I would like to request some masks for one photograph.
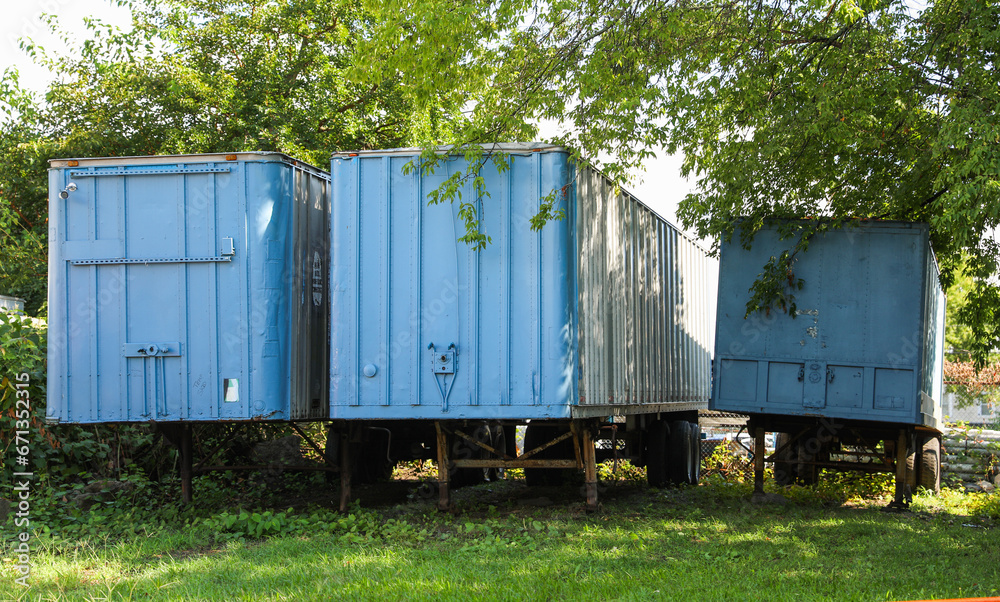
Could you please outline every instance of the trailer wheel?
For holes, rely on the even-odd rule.
[[[692,464],[689,484],[697,485],[700,479],[701,459],[701,431],[700,426],[696,423],[689,423],[691,426],[691,447],[692,445],[691,460]]]
[[[388,457],[389,433],[381,429],[369,429],[366,439],[356,446],[352,452],[354,461],[353,472],[354,481],[358,484],[368,484],[391,480],[395,462]]]
[[[774,464],[774,480],[776,485],[781,486],[791,485],[795,479],[794,468],[795,470],[795,454],[794,445],[782,450],[781,449],[791,438],[790,433],[782,432],[778,432],[775,441],[775,449],[780,451]]]
[[[670,424],[670,440],[669,451],[670,461],[669,465],[670,479],[675,483],[692,483],[692,470],[693,464],[692,457],[692,424],[686,421],[675,421]]]
[[[813,430],[805,436],[801,437],[796,446],[796,474],[798,482],[805,486],[816,485],[819,475],[819,467],[814,464],[807,463],[816,460],[823,453],[822,449],[819,451],[810,452],[808,448],[811,442],[815,440],[814,434]]]
[[[525,433],[524,451],[527,452],[554,439],[568,430],[564,427],[535,423],[528,423]],[[524,468],[525,481],[528,486],[555,486],[562,485],[566,480],[566,471],[562,469],[540,468]],[[537,453],[533,458],[542,459],[567,459],[574,456],[571,438]]]
[[[517,427],[513,425],[502,426],[505,439],[506,449],[500,451],[505,451],[508,456],[515,458],[519,455],[517,445]]]
[[[670,464],[669,449],[669,440],[670,430],[666,422],[658,419],[653,421],[648,425],[646,435],[646,467],[648,484],[652,487],[661,488],[670,482],[669,468]]]
[[[486,480],[489,469],[477,468],[457,468],[452,476],[451,481],[455,487],[460,487],[476,485],[482,483]],[[463,439],[456,438],[453,446],[452,457],[456,459],[484,459],[488,454],[485,450]],[[491,427],[486,424],[480,424],[472,434],[473,439],[492,445]]]
[[[922,446],[921,454],[920,477],[920,485],[925,488],[937,494],[940,490],[941,460],[941,442],[939,438],[934,435],[925,439]]]
[[[507,444],[506,443],[506,430],[498,423],[490,425],[490,433],[491,437],[490,446],[500,452],[506,453]],[[501,468],[486,468],[484,472],[485,479],[492,482],[505,477],[505,471]]]

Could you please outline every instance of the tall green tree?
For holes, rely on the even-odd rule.
[[[991,232],[1000,224],[1000,129],[997,116],[1000,9],[997,0],[930,0],[921,7],[903,0],[509,0],[392,0],[371,2],[379,22],[357,56],[372,57],[352,72],[358,82],[396,82],[425,118],[420,140],[428,146],[453,139],[468,144],[534,137],[533,120],[556,120],[570,133],[554,141],[570,144],[581,156],[606,158],[599,167],[619,178],[660,148],[684,154],[684,173],[696,179],[698,189],[681,203],[679,217],[703,236],[729,238],[739,217],[752,226],[769,217],[825,218],[834,226],[869,218],[929,221],[944,285],[949,286],[964,258],[972,283],[959,319],[972,332],[967,344],[980,365],[1000,340],[1000,289],[996,285],[998,246]],[[814,222],[802,237],[790,240],[790,255],[808,243],[809,231],[827,226]],[[438,115],[466,114],[469,119],[440,130]]]
[[[133,13],[133,27],[125,33],[96,20],[87,21],[86,41],[67,55],[53,55],[25,40],[24,50],[50,69],[53,79],[42,98],[21,90],[15,72],[7,70],[0,82],[0,292],[26,297],[29,313],[37,312],[45,298],[47,208],[46,167],[50,158],[263,150],[284,152],[324,168],[332,151],[405,145],[416,122],[409,99],[400,94],[395,81],[371,83],[345,78],[358,41],[371,27],[372,13],[352,0],[123,0]],[[59,31],[58,21],[50,17],[50,26]]]

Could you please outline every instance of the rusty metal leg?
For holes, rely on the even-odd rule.
[[[352,462],[351,453],[351,428],[348,432],[344,432],[341,437],[339,442],[340,470],[340,501],[339,510],[343,513],[347,512],[351,498]]]
[[[582,432],[582,447],[585,475],[585,489],[588,511],[594,511],[598,509],[598,488],[596,466],[596,457],[595,444],[591,430],[588,425],[583,425]]]
[[[180,439],[178,447],[179,451],[180,474],[182,495],[182,499],[185,504],[190,504],[193,498],[192,481],[193,448],[192,441],[192,428],[190,424],[183,424],[180,428]]]
[[[909,434],[906,428],[902,428],[899,432],[895,450],[896,460],[896,471],[894,500],[892,506],[899,509],[904,509],[908,507],[909,503],[907,459],[909,445]]]
[[[764,490],[765,446],[765,430],[761,427],[754,428],[754,495],[764,495]]]
[[[446,511],[451,509],[449,481],[449,468],[448,445],[447,437],[441,426],[441,423],[436,421],[435,425],[437,436],[438,466],[438,477],[439,499],[438,506],[439,510]]]

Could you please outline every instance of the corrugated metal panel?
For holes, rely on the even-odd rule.
[[[66,422],[171,421],[325,418],[327,412],[326,305],[329,174],[277,154],[239,153],[233,161],[223,155],[55,160],[50,171],[49,349],[48,418]]]
[[[620,407],[706,402],[710,395],[710,369],[716,263],[698,246],[626,192],[619,190],[597,171],[586,170],[578,174],[579,190],[576,201],[581,218],[578,224],[580,268],[578,274],[580,295],[581,405],[608,406],[613,413]]]
[[[456,241],[460,235],[459,203],[427,206],[426,195],[452,174],[466,170],[465,158],[453,157],[433,173],[403,172],[417,152],[395,150],[338,155],[333,158],[332,286],[331,417],[354,419],[436,418],[553,418],[597,412],[635,412],[667,403],[708,404],[710,348],[714,278],[682,270],[713,271],[713,260],[675,229],[592,169],[575,174],[564,150],[549,146],[538,152],[519,146],[501,148],[511,155],[510,170],[499,174],[491,165],[481,171],[490,197],[478,200],[469,181],[463,187],[461,200],[473,204],[492,243],[479,253]],[[556,189],[568,217],[533,233],[528,224],[542,197]]]
[[[769,224],[756,235],[749,251],[736,242],[722,246],[716,355],[717,359],[712,409],[778,415],[803,415],[935,426],[940,416],[940,373],[943,344],[944,297],[937,280],[937,270],[929,246],[927,225],[895,222],[866,222],[859,226],[817,235],[795,259],[795,277],[805,279],[804,288],[795,291],[797,316],[789,316],[777,311],[743,318],[749,288],[769,258],[792,246],[793,240],[781,241],[777,223]]]

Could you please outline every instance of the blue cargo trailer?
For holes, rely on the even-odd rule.
[[[711,405],[714,410],[749,414],[751,431],[778,431],[778,448],[772,458],[778,483],[815,481],[820,467],[897,471],[901,496],[906,485],[939,486],[942,373],[945,302],[926,224],[864,221],[837,229],[816,229],[817,222],[771,221],[754,234],[750,248],[742,247],[740,230],[721,248],[714,390]],[[770,260],[793,248],[803,233],[810,237],[804,250],[794,253],[788,278],[786,306],[793,314],[775,308],[746,315],[751,286]]]
[[[329,250],[329,174],[281,154],[243,152],[232,154],[64,159],[50,161],[48,402],[47,419],[64,423],[145,422],[188,424],[198,422],[322,420],[329,418],[327,265]]]
[[[482,179],[487,195],[477,197],[471,176],[462,180],[460,202],[472,205],[490,242],[479,252],[458,240],[464,232],[459,203],[428,204],[428,195],[454,174],[468,175],[470,163],[463,155],[446,156],[434,171],[419,169],[419,149],[404,149],[339,153],[332,158],[331,355],[330,416],[340,424],[341,445],[335,453],[354,453],[381,463],[421,456],[439,459],[442,502],[446,507],[449,481],[475,480],[491,470],[524,466],[529,483],[551,481],[551,468],[582,468],[593,487],[594,440],[613,436],[627,442],[634,462],[649,465],[652,483],[697,480],[697,410],[708,407],[716,263],[697,244],[594,169],[574,164],[565,148],[540,144],[498,144],[484,146],[485,157],[502,156],[508,168],[499,171],[490,160],[471,172]],[[545,196],[552,192],[565,217],[532,231],[530,221]],[[519,456],[513,446],[513,426],[528,422],[525,452]],[[384,471],[366,460],[361,473]]]

